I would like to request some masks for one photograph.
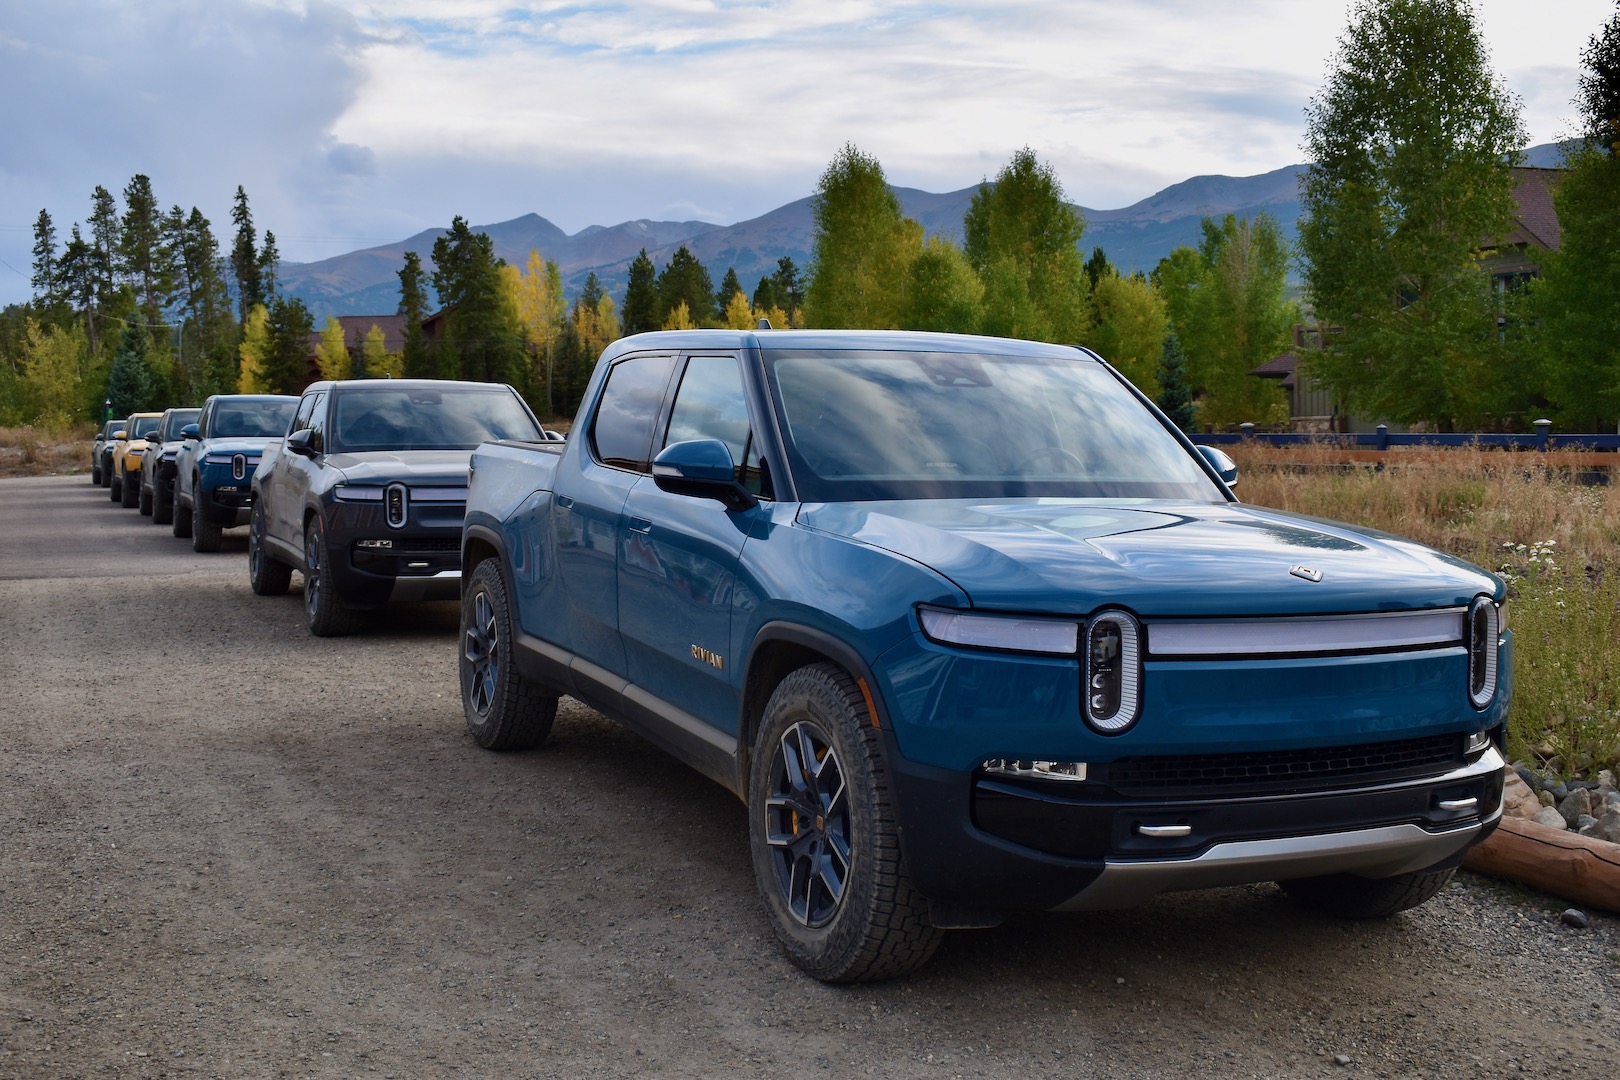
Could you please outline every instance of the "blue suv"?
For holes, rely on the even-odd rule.
[[[248,524],[253,501],[251,482],[265,445],[283,438],[299,398],[277,395],[214,395],[205,400],[197,423],[185,426],[181,432],[183,443],[176,456],[172,530],[176,537],[190,537],[196,552],[211,552],[219,549],[222,529]]]

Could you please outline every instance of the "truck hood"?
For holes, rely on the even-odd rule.
[[[346,482],[384,484],[395,481],[403,481],[416,486],[467,486],[470,450],[394,450],[331,454],[325,460],[325,464],[342,472]]]
[[[996,502],[932,501],[804,505],[797,516],[801,525],[893,552],[929,567],[954,582],[977,608],[1073,614],[1117,604],[1146,616],[1224,616],[1348,613],[1464,605],[1480,593],[1501,596],[1502,583],[1477,567],[1414,542],[1352,526],[1240,504],[1020,499]]]
[[[204,453],[242,453],[250,455],[259,455],[268,444],[279,442],[281,437],[220,436],[207,439],[204,448]]]

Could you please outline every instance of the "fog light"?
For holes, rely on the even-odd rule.
[[[356,542],[356,546],[360,548],[371,549],[391,549],[393,541],[385,539],[363,539]]]
[[[1084,781],[1087,777],[1087,763],[1020,759],[986,759],[980,767],[986,773],[1003,776],[1071,781]]]
[[[1464,754],[1465,758],[1471,759],[1483,754],[1493,743],[1490,731],[1481,731],[1469,734],[1465,742]]]

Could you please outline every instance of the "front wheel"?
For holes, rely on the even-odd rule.
[[[160,481],[154,485],[153,493],[152,519],[154,524],[172,524],[174,516],[174,504],[173,481]]]
[[[322,524],[318,517],[311,519],[306,529],[305,546],[305,606],[308,625],[312,634],[322,637],[343,635],[352,631],[355,621],[355,613],[343,604],[336,591]]]
[[[117,502],[121,502],[122,494],[122,485],[118,476],[114,474],[108,484],[109,497],[110,501]]]
[[[776,932],[791,960],[810,975],[828,982],[853,983],[897,977],[919,968],[936,950],[942,933],[928,921],[926,900],[913,888],[903,859],[892,791],[877,734],[856,681],[834,664],[814,664],[791,673],[771,694],[754,744],[749,783],[750,846],[757,885]]]
[[[477,566],[462,602],[461,628],[463,645],[458,665],[465,721],[476,742],[486,750],[528,750],[543,743],[553,728],[559,696],[524,678],[514,665],[511,610],[503,578],[496,561],[488,558]]]
[[[192,534],[192,515],[191,508],[183,506],[178,502],[178,495],[176,495],[172,513],[171,527],[173,535],[180,538],[189,538]],[[178,486],[178,481],[176,481],[176,489]]]
[[[138,506],[139,513],[144,516],[152,516],[154,508],[153,491],[142,483],[139,491]]]
[[[263,596],[277,596],[286,594],[290,586],[292,567],[272,556],[265,548],[265,532],[264,515],[260,506],[256,505],[251,512],[248,542],[248,567],[251,586],[255,594]]]
[[[120,481],[119,497],[120,505],[124,508],[133,508],[137,506],[139,493],[139,482],[138,474],[134,478],[127,476],[122,477]]]
[[[1329,875],[1279,882],[1284,892],[1300,904],[1346,919],[1369,919],[1386,917],[1420,906],[1439,892],[1453,877],[1455,868],[1404,874],[1388,878],[1370,879],[1348,874]]]
[[[202,494],[199,483],[194,480],[193,499],[190,516],[190,532],[194,552],[205,553],[218,551],[221,545],[222,527],[206,520],[202,507]]]

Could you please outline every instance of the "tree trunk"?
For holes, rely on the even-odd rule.
[[[1620,845],[1545,826],[1527,819],[1504,817],[1498,829],[1485,841],[1469,850],[1463,866],[1483,874],[1514,879],[1543,891],[1596,908],[1620,913]]]

